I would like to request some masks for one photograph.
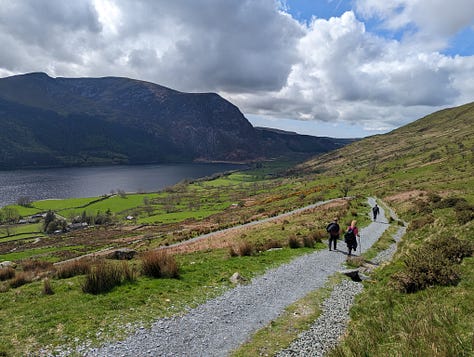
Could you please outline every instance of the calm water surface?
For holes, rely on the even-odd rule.
[[[193,179],[207,176],[220,172],[244,168],[240,165],[224,164],[167,164],[163,165],[114,166],[83,168],[71,168],[28,170],[0,171],[0,207],[17,202],[18,197],[28,197],[33,200],[56,198],[91,197],[107,194],[118,189],[128,192],[156,191],[175,184],[185,179]]]

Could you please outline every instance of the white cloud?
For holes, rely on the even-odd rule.
[[[400,41],[384,38],[368,32],[362,22],[358,20],[353,12],[347,12],[340,17],[328,19],[314,19],[307,31],[306,35],[301,38],[299,46],[300,59],[293,67],[286,84],[280,91],[252,96],[229,96],[247,111],[255,114],[329,122],[342,121],[356,123],[368,130],[383,131],[399,126],[445,106],[463,103],[472,100],[472,84],[465,78],[471,78],[473,71],[474,57],[449,57],[434,51],[414,51],[412,46]]]
[[[421,48],[433,50],[440,50],[445,47],[450,37],[466,27],[474,25],[474,8],[472,0],[386,0],[382,1],[374,0],[356,0],[355,5],[356,11],[366,19],[376,19],[380,21],[383,28],[394,31],[406,30],[405,39],[417,48]]]

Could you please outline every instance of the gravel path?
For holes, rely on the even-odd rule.
[[[322,305],[322,313],[312,325],[309,330],[303,332],[291,343],[289,347],[276,354],[276,357],[304,357],[309,356],[316,357],[320,357],[324,356],[326,352],[337,346],[339,340],[346,329],[349,318],[349,310],[353,302],[356,295],[363,291],[363,287],[361,283],[348,280],[344,280],[339,284],[334,287],[330,297],[325,300]],[[391,259],[397,248],[397,244],[406,232],[406,227],[400,227],[393,237],[395,241],[390,247],[385,250],[380,252],[372,261],[376,264],[380,264]],[[391,209],[388,213],[392,218],[398,219]],[[385,216],[382,212],[381,216]]]
[[[274,319],[289,305],[302,298],[310,292],[323,286],[329,276],[342,269],[346,258],[344,243],[340,241],[339,245],[344,251],[321,250],[298,258],[289,263],[268,271],[264,275],[254,278],[250,284],[238,286],[194,309],[182,316],[157,320],[150,329],[140,329],[123,341],[106,344],[100,348],[77,350],[80,355],[91,356],[226,356],[244,342],[256,331],[265,326]],[[388,226],[382,207],[379,220],[360,230],[362,252],[368,249],[382,234]],[[369,198],[369,205],[374,206],[375,199]],[[334,315],[344,315],[339,312]],[[342,287],[343,291],[349,289]]]

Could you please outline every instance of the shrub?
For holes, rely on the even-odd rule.
[[[34,272],[47,271],[53,271],[55,270],[54,265],[50,262],[38,260],[25,260],[27,261],[23,261],[21,265],[22,265],[23,271],[30,271]]]
[[[279,241],[275,239],[271,239],[266,241],[265,241],[261,248],[262,251],[266,251],[272,249],[278,248],[282,248],[282,243]]]
[[[460,278],[458,266],[456,264],[461,262],[464,257],[472,256],[474,248],[472,243],[452,237],[445,237],[429,242],[418,248],[405,257],[404,262],[405,268],[392,276],[394,286],[399,290],[406,293],[412,293],[434,285],[441,285],[445,286],[458,284]]]
[[[472,241],[464,240],[454,237],[445,236],[443,237],[429,242],[426,249],[430,249],[436,252],[439,256],[444,257],[450,261],[454,263],[460,263],[464,257],[469,257],[473,255],[474,251],[474,244]]]
[[[432,224],[434,221],[435,220],[433,216],[429,215],[425,216],[423,216],[419,218],[412,221],[409,226],[408,229],[410,231],[416,230],[421,228],[425,226],[426,225]]]
[[[45,295],[53,295],[54,293],[53,289],[52,288],[50,280],[47,277],[43,282],[43,287],[42,294]]]
[[[142,273],[147,276],[157,278],[179,278],[179,267],[174,257],[170,255],[164,251],[155,251],[149,251],[142,256]]]
[[[7,267],[5,268],[1,268],[0,271],[0,281],[4,281],[13,278],[15,275],[15,270],[11,267]]]
[[[472,210],[468,210],[456,211],[456,220],[457,220],[459,224],[463,225],[473,220],[474,220],[474,210],[470,209]]]
[[[431,209],[430,203],[422,199],[418,199],[414,201],[414,212],[418,214],[428,214],[432,212],[432,207]]]
[[[295,249],[299,248],[303,245],[302,244],[299,238],[295,236],[290,236],[288,240],[288,244],[290,248]]]
[[[317,231],[312,232],[311,236],[315,243],[320,243],[325,239],[328,237],[328,233],[325,230],[321,229],[319,230],[315,230]]]
[[[240,243],[238,247],[238,251],[240,256],[250,256],[254,255],[256,250],[255,245],[247,241],[243,241],[245,242]]]
[[[429,192],[428,195],[428,200],[432,203],[437,204],[443,199],[439,195],[433,192]]]
[[[30,274],[26,272],[20,272],[16,274],[15,275],[9,282],[9,286],[12,288],[16,288],[24,285],[31,282],[32,280],[31,274]]]
[[[315,244],[315,242],[313,238],[309,236],[304,236],[303,239],[303,246],[309,248],[314,248]]]
[[[456,218],[458,222],[459,223],[463,225],[473,220],[474,218],[474,206],[469,204],[467,201],[458,201],[454,207],[455,211]]]
[[[396,273],[392,276],[395,282],[395,286],[402,292],[409,293],[413,293],[434,285],[456,285],[458,282],[460,277],[455,265],[449,263],[448,259],[439,259],[439,257],[431,252],[422,251],[418,250],[417,254],[412,255],[406,258],[404,262],[407,267],[403,271]]]
[[[90,262],[82,260],[74,260],[60,265],[57,267],[56,276],[59,279],[64,279],[79,275],[87,274],[90,270]]]
[[[114,287],[119,286],[122,282],[122,270],[116,264],[112,263],[107,263],[102,261],[97,264],[91,267],[90,271],[87,273],[86,278],[82,286],[82,291],[86,293],[95,294],[94,295],[111,291]]]
[[[238,252],[236,250],[234,246],[231,246],[229,249],[229,253],[230,257],[236,257],[238,256]]]

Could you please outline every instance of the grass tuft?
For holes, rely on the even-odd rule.
[[[122,269],[124,281],[131,282],[133,282],[137,280],[138,273],[134,266],[130,266],[130,265],[128,262],[124,261],[122,263]]]
[[[22,265],[23,271],[31,271],[36,273],[40,272],[49,271],[54,271],[54,265],[50,262],[38,260],[26,260],[24,261],[23,261],[21,265]]]
[[[303,246],[309,248],[314,248],[315,244],[315,242],[313,238],[309,236],[304,236],[302,240],[303,240]]]
[[[141,259],[142,263],[142,273],[147,276],[157,278],[179,278],[179,268],[178,264],[173,256],[169,254],[164,251],[148,251],[143,255]]]
[[[297,236],[293,235],[288,238],[288,246],[293,249],[301,248],[302,247],[302,243],[300,239]]]
[[[54,293],[53,289],[52,288],[50,279],[47,278],[43,280],[43,287],[42,294],[45,295],[53,295]]]
[[[0,281],[3,281],[8,280],[14,277],[15,275],[15,271],[14,269],[10,267],[8,267],[0,269]]]
[[[12,288],[17,288],[24,285],[29,283],[32,281],[32,277],[31,273],[25,272],[19,272],[10,280],[9,281],[9,286]]]
[[[111,291],[115,287],[121,285],[123,272],[117,264],[100,261],[99,263],[91,267],[90,271],[87,273],[86,278],[82,286],[83,292],[88,293],[95,295]]]
[[[83,275],[89,273],[90,269],[90,262],[83,260],[75,260],[60,265],[57,267],[56,276],[59,279],[65,279],[73,277],[79,275]]]
[[[244,242],[240,242],[235,248],[234,246],[230,247],[230,249],[229,253],[231,257],[242,256],[251,256],[255,254],[256,250],[256,249],[255,245],[250,242],[246,241],[242,241]]]

